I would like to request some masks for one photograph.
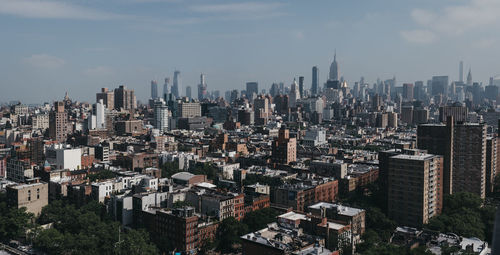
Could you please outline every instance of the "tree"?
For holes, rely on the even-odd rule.
[[[262,208],[264,209],[254,211],[246,214],[242,222],[246,225],[247,225],[249,232],[253,232],[261,229],[265,227],[266,227],[266,225],[275,221],[277,217],[280,213],[276,210],[272,208]]]
[[[170,178],[172,175],[181,171],[179,168],[178,162],[174,161],[175,162],[168,162],[164,163],[161,167],[161,176],[165,178]]]
[[[28,228],[31,226],[30,221],[33,216],[33,214],[26,212],[26,208],[21,208],[11,207],[7,205],[6,200],[6,195],[0,192],[0,241],[5,242],[23,236]]]
[[[217,249],[223,253],[237,252],[235,246],[241,243],[240,237],[248,232],[248,226],[239,222],[234,217],[230,217],[223,220],[220,224],[218,228],[217,239],[218,242]]]
[[[102,170],[94,174],[90,174],[87,176],[91,182],[93,182],[97,180],[102,180],[114,178],[116,175],[117,174],[109,170]]]

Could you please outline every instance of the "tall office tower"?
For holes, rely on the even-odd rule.
[[[300,98],[300,94],[298,86],[296,81],[295,78],[291,86],[289,96],[289,107],[296,107],[296,103]]]
[[[432,96],[441,94],[443,95],[447,95],[448,87],[448,76],[433,76],[432,79]]]
[[[274,97],[277,95],[279,95],[280,91],[279,90],[279,85],[277,83],[273,83],[271,87],[270,92],[271,96]]]
[[[420,101],[424,100],[426,95],[423,81],[416,81],[414,85],[414,97],[415,99]]]
[[[498,138],[491,136],[487,138],[486,159],[486,194],[488,195],[492,193],[494,188],[496,174],[497,168],[497,139]]]
[[[338,64],[336,60],[336,52],[334,55],[334,59],[330,67],[329,80],[336,81],[338,81],[340,76],[339,73],[339,69]]]
[[[319,70],[317,66],[313,66],[312,69],[312,78],[311,93],[314,97],[315,96],[319,93],[319,82],[318,80]]]
[[[281,164],[288,164],[296,161],[296,138],[290,138],[289,134],[289,130],[285,128],[281,128],[279,131],[279,135],[272,143],[272,156],[273,162]]]
[[[49,137],[52,139],[62,143],[65,142],[69,133],[68,115],[64,108],[64,102],[58,101],[54,103],[54,110],[51,111],[49,115]]]
[[[254,101],[254,109],[255,115],[254,113],[255,118],[262,118],[267,119],[270,115],[269,99],[266,97],[262,95],[259,95]]]
[[[440,214],[442,209],[442,199],[443,195],[442,190],[443,158],[439,156],[420,152],[415,155],[401,154],[390,157],[388,167],[388,214],[390,218],[395,220],[398,224],[407,226],[418,227],[428,223],[430,218]]]
[[[439,121],[442,122],[446,122],[449,116],[452,116],[454,121],[457,122],[466,122],[468,119],[468,109],[464,104],[457,102],[453,103],[453,104],[440,107],[439,110]]]
[[[239,91],[235,89],[236,90],[232,90],[230,96],[230,101],[231,103],[238,99],[239,97]]]
[[[169,117],[171,117],[170,111],[163,100],[156,100],[154,104],[154,124],[155,128],[160,130],[160,131],[164,132],[168,131],[168,127]]]
[[[180,92],[181,83],[181,79],[180,75],[181,75],[180,71],[175,70],[177,71],[174,72],[173,83],[171,90],[171,93],[176,97],[174,98],[178,98],[180,97],[179,90]]]
[[[102,99],[97,102],[96,105],[96,129],[104,129],[106,128],[106,124],[105,122],[106,118],[105,113],[105,109],[104,104]]]
[[[444,159],[443,164],[443,194],[453,194],[453,152],[454,144],[453,146],[454,124],[453,117],[448,118],[447,125],[441,124],[427,124],[419,125],[417,129],[417,148],[420,149],[425,150],[429,153],[443,156]]]
[[[119,110],[122,109],[130,111],[134,111],[136,108],[136,97],[134,91],[135,90],[130,90],[125,87],[124,85],[120,85],[119,88],[118,88],[114,90],[115,104],[115,109]]]
[[[462,84],[464,80],[462,79],[464,78],[463,73],[463,61],[460,61],[459,66],[459,80]]]
[[[485,198],[486,185],[486,148],[487,128],[485,124],[471,123],[455,124],[453,138],[454,138],[453,145],[453,193],[460,192],[469,192],[477,194],[482,198]]]
[[[186,97],[190,100],[192,97],[192,91],[191,86],[186,86]]]
[[[258,82],[247,82],[246,85],[246,94],[247,98],[252,99],[254,95],[257,96],[258,94],[259,89],[258,88]]]
[[[473,85],[471,70],[471,69],[470,67],[467,77],[466,85],[471,86]]]
[[[304,76],[299,76],[299,89],[300,97],[303,98],[304,96]]]
[[[108,110],[112,110],[115,108],[114,97],[114,93],[113,91],[109,91],[108,88],[102,88],[100,93],[96,93],[96,102],[98,102],[102,99],[105,105]]]
[[[158,97],[158,86],[157,81],[153,80],[151,82],[151,99],[157,99]]]
[[[169,94],[171,93],[170,82],[170,77],[169,79],[168,77],[164,79],[163,94],[163,99],[165,100],[167,99]]]
[[[200,101],[206,98],[207,98],[207,87],[206,83],[205,76],[204,74],[200,74],[200,84],[198,84],[198,98]]]
[[[406,83],[404,84],[403,85],[403,99],[404,99],[408,101],[412,101],[414,97],[414,85],[410,83]]]

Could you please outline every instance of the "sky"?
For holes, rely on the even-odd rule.
[[[102,87],[115,88],[122,84],[135,90],[138,100],[145,102],[150,94],[150,80],[157,80],[161,89],[165,77],[172,77],[174,70],[181,70],[183,95],[187,86],[191,86],[195,96],[200,73],[205,73],[209,91],[216,90],[244,89],[246,81],[258,81],[260,89],[268,89],[274,81],[291,84],[295,77],[304,76],[306,87],[311,87],[311,66],[318,66],[322,83],[326,80],[329,67],[336,49],[341,74],[351,86],[363,76],[368,83],[396,76],[398,84],[430,79],[434,75],[449,75],[451,80],[458,80],[459,60],[464,60],[465,74],[471,67],[474,80],[487,84],[490,77],[499,75],[500,45],[500,0],[290,0],[243,1],[213,0],[0,0],[0,102],[19,100],[24,103],[41,103],[62,99],[66,90],[71,98],[82,101],[94,102],[96,93]]]

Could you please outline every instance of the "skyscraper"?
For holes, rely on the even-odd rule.
[[[119,110],[122,109],[130,111],[134,111],[136,107],[136,97],[134,91],[135,90],[130,90],[125,87],[124,85],[120,85],[119,88],[115,89],[114,91],[115,105],[115,109]]]
[[[179,93],[181,85],[181,79],[180,75],[181,75],[180,71],[177,70],[174,72],[173,85],[171,89],[171,93],[176,97],[174,98],[178,98],[180,97]]]
[[[403,86],[403,99],[407,100],[408,101],[412,101],[414,96],[414,85],[410,83],[404,83]]]
[[[155,128],[159,129],[160,131],[164,132],[168,131],[168,127],[169,117],[171,116],[170,112],[168,108],[165,104],[163,100],[156,100],[154,104],[154,118]]]
[[[447,95],[448,87],[448,76],[434,76],[433,75],[431,85],[432,83],[432,95],[437,95],[441,94],[443,95]]]
[[[100,99],[99,102],[96,103],[96,128],[99,129],[104,129],[106,128],[105,121],[105,109],[104,104],[102,99]]]
[[[170,78],[166,77],[168,78],[165,78],[164,82],[163,91],[163,98],[166,100],[168,98],[168,94],[172,93],[171,92],[170,83]]]
[[[97,93],[96,96],[96,102],[99,102],[102,98],[103,102],[108,110],[111,110],[115,108],[114,96],[114,92],[113,91],[109,91],[108,88],[102,88],[100,93]]]
[[[189,99],[191,99],[192,95],[192,91],[191,86],[186,86],[186,97]]]
[[[207,87],[205,77],[204,73],[200,74],[200,84],[198,84],[198,100],[200,100],[200,101],[206,98],[207,98]]]
[[[329,80],[338,81],[339,79],[339,69],[338,64],[336,60],[336,52],[334,55],[334,59],[330,67]]]
[[[300,97],[302,98],[304,95],[303,84],[304,86],[304,76],[299,76],[299,89]]]
[[[153,99],[157,99],[158,97],[158,86],[157,81],[153,80],[151,82],[151,98]]]
[[[319,70],[317,66],[313,66],[312,69],[312,79],[311,94],[313,95],[317,95],[319,91],[319,84],[318,80]]]
[[[58,101],[54,103],[54,110],[51,111],[49,115],[49,134],[50,138],[59,142],[65,142],[69,132],[68,117],[67,113],[64,108],[64,102]]]
[[[296,103],[299,98],[300,100],[300,94],[299,90],[298,85],[295,79],[294,80],[291,86],[289,96],[289,106],[292,107],[296,107]]]
[[[470,68],[469,71],[470,72],[468,72],[466,85],[471,86],[473,85],[471,70]]]
[[[246,85],[246,94],[249,99],[253,98],[253,94],[258,95],[258,82],[247,82]]]

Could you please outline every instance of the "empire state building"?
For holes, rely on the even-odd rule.
[[[335,53],[333,62],[332,63],[330,67],[329,78],[329,80],[336,81],[340,80],[339,79],[339,71],[338,64],[336,60],[336,53]]]

